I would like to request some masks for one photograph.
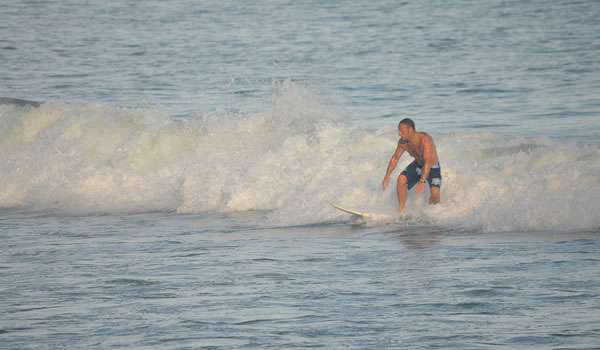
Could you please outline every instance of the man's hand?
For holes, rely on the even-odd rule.
[[[423,193],[425,187],[425,183],[424,182],[420,182],[417,184],[416,191],[416,195],[419,195]]]
[[[386,188],[389,184],[389,177],[386,176],[383,181],[383,183],[382,185],[384,192]]]

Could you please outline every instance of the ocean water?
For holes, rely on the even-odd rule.
[[[8,1],[0,15],[0,349],[72,348],[197,349],[273,348],[390,349],[441,348],[451,349],[600,349],[600,2],[596,1],[281,1],[116,1],[111,3],[79,1]],[[404,214],[396,214],[395,183],[384,193],[380,185],[397,141],[396,124],[407,115],[415,120],[417,129],[433,135],[442,167],[442,204],[427,206],[428,195],[409,194]],[[373,218],[359,224],[331,203],[375,213]],[[403,156],[393,177],[412,160]]]

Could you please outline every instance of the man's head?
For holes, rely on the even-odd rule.
[[[398,124],[399,136],[403,138],[404,139],[408,139],[410,135],[415,132],[415,125],[412,119],[409,118],[405,118]]]

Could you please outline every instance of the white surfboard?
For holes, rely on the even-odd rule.
[[[363,219],[367,219],[373,216],[373,214],[366,213],[358,211],[351,209],[345,208],[332,204],[333,207],[337,209],[355,216],[357,218]]]
[[[372,213],[362,212],[357,210],[346,208],[334,204],[330,204],[335,208],[346,213],[353,215],[354,223],[359,224],[363,224],[369,222],[394,223],[407,224],[412,224],[427,223],[431,221],[425,216],[421,217],[416,217],[412,214]]]

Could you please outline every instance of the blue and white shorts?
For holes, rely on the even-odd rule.
[[[409,190],[417,184],[421,178],[422,173],[423,169],[415,160],[404,169],[401,174],[407,178],[407,187]],[[429,174],[427,181],[428,181],[430,187],[435,187],[440,188],[442,180],[441,172],[441,168],[439,162],[431,166]]]

